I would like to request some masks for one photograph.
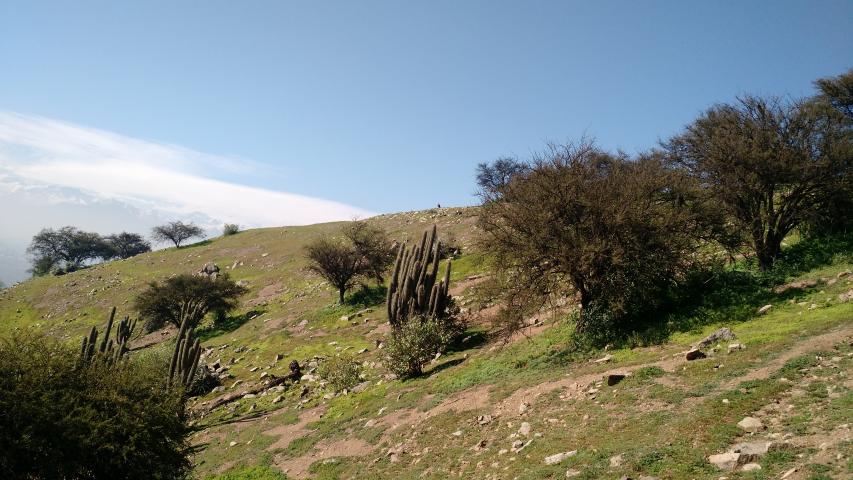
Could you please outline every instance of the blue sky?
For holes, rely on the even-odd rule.
[[[53,121],[203,153],[190,168],[192,174],[239,184],[331,200],[373,213],[473,203],[475,164],[508,154],[524,156],[548,142],[591,136],[608,149],[643,150],[677,130],[714,102],[730,100],[739,93],[807,95],[815,78],[842,73],[853,66],[853,1],[622,1],[618,2],[566,1],[294,2],[284,1],[0,1],[0,110],[43,122]],[[25,167],[31,156],[10,160],[6,162]]]

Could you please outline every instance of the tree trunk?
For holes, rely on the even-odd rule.
[[[344,287],[340,287],[339,290],[339,302],[342,306],[344,304],[345,298],[345,294],[346,288]]]

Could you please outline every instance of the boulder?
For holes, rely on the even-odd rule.
[[[761,307],[757,310],[757,314],[759,315],[763,315],[765,314],[772,309],[772,304],[768,304]]]
[[[737,467],[739,463],[740,454],[733,452],[728,452],[720,454],[712,455],[708,457],[708,461],[719,469],[731,471]]]
[[[701,349],[706,348],[711,345],[715,343],[734,340],[736,337],[734,333],[727,327],[724,327],[717,330],[704,338],[696,345],[695,349]]]
[[[557,453],[546,457],[545,456],[544,461],[546,465],[555,465],[560,463],[566,459],[573,456],[578,452],[574,451],[568,451],[566,452]]]
[[[762,423],[758,418],[752,417],[745,417],[736,425],[743,430],[750,433],[755,433],[761,431],[764,427]]]
[[[708,357],[705,353],[700,350],[696,349],[691,349],[693,350],[688,351],[686,355],[686,360],[691,361]]]
[[[608,386],[613,386],[619,383],[626,378],[626,374],[611,374],[607,375],[606,380]]]

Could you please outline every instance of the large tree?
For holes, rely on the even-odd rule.
[[[762,269],[770,268],[781,253],[781,243],[788,233],[813,215],[823,200],[837,188],[838,180],[850,174],[850,157],[843,152],[849,150],[850,134],[843,117],[817,105],[813,100],[793,101],[747,96],[732,104],[723,104],[711,107],[681,133],[664,144],[670,159],[693,176],[710,196],[717,200],[729,217],[745,235]]]
[[[239,306],[239,298],[246,292],[246,288],[236,283],[226,274],[219,275],[215,278],[199,275],[182,274],[167,279],[162,282],[151,282],[145,290],[139,294],[135,300],[135,307],[141,317],[145,320],[144,327],[146,331],[152,331],[169,323],[179,328],[182,320],[186,318],[190,327],[196,327],[208,313],[212,312],[221,316]]]
[[[180,248],[181,244],[186,240],[197,237],[201,237],[204,233],[202,228],[192,223],[186,223],[179,221],[173,221],[163,225],[157,226],[152,229],[152,238],[156,241],[161,242],[165,242],[169,241],[174,243],[175,247]]]
[[[511,320],[504,323],[507,333],[520,326],[524,316],[536,312],[547,300],[576,294],[582,309],[576,327],[579,333],[623,327],[635,308],[647,308],[654,297],[653,292],[666,286],[686,263],[693,249],[700,220],[694,209],[688,179],[678,171],[668,169],[658,157],[650,156],[635,160],[601,151],[589,142],[578,145],[553,145],[518,168],[505,181],[480,183],[482,202],[478,224],[485,231],[484,246],[495,254],[498,277],[503,279],[507,307],[501,315]]]
[[[151,246],[149,242],[144,239],[141,235],[133,233],[124,232],[117,234],[113,234],[105,237],[104,240],[112,250],[114,258],[126,259],[139,254],[151,251]]]
[[[307,245],[306,251],[309,262],[308,268],[321,276],[328,281],[338,290],[340,304],[344,303],[346,291],[352,287],[357,277],[365,272],[365,264],[361,255],[352,245],[342,242],[321,238]]]
[[[395,258],[395,250],[393,244],[390,240],[386,231],[375,225],[363,220],[349,222],[343,229],[344,236],[350,241],[356,252],[362,259],[364,272],[381,284],[384,280],[384,274]]]
[[[66,226],[59,229],[44,228],[34,236],[27,251],[31,257],[33,266],[32,271],[35,275],[42,275],[48,273],[54,269],[61,269],[67,271],[72,271],[80,268],[88,262],[98,259],[108,259],[113,255],[109,246],[99,234],[92,232],[85,232],[71,226]]]

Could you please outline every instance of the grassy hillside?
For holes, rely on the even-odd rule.
[[[194,472],[198,479],[365,478],[467,478],[504,479],[652,477],[678,479],[744,478],[836,479],[853,477],[853,382],[853,303],[841,296],[852,289],[853,254],[845,245],[813,249],[795,245],[777,280],[783,287],[746,281],[740,276],[717,278],[690,308],[674,309],[668,318],[665,341],[653,346],[590,351],[571,344],[571,326],[563,318],[548,319],[507,344],[487,341],[489,307],[474,316],[464,340],[430,365],[423,378],[402,382],[387,376],[376,341],[387,332],[380,289],[350,296],[347,306],[334,305],[336,294],[316,276],[304,272],[303,245],[314,236],[336,234],[338,224],[252,230],[177,250],[169,249],[59,277],[35,279],[3,292],[0,298],[0,331],[34,326],[75,342],[89,326],[102,323],[106,309],[115,304],[122,311],[146,282],[176,273],[195,271],[210,260],[251,286],[244,305],[224,330],[202,330],[209,361],[233,362],[226,393],[256,383],[263,373],[284,374],[292,358],[310,366],[314,358],[349,352],[363,362],[365,379],[355,391],[336,395],[312,374],[296,385],[249,396],[196,420]],[[443,209],[383,216],[376,219],[398,239],[415,237],[433,222],[463,245],[464,254],[456,263],[453,290],[469,308],[472,289],[487,270],[483,256],[470,249],[476,233],[471,209]],[[759,465],[757,470],[722,471],[707,461],[710,455],[722,453],[743,442],[775,441],[769,452],[741,461]],[[708,358],[687,362],[684,351],[720,326],[730,327],[738,338],[708,349]],[[756,417],[763,425],[753,434],[736,426],[746,416]],[[217,393],[193,400],[191,408],[200,408]],[[759,307],[773,305],[766,314],[757,315]],[[168,349],[168,342],[150,348]],[[746,348],[728,348],[737,342]]]

